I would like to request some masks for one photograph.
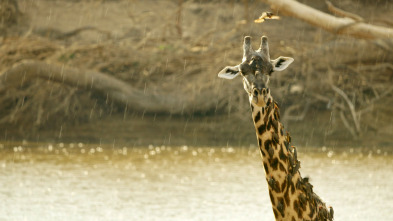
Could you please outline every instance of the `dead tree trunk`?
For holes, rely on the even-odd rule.
[[[302,20],[310,24],[324,29],[328,31],[336,34],[347,35],[358,38],[367,39],[389,38],[393,38],[393,29],[364,23],[364,22],[355,20],[352,18],[339,18],[332,15],[327,14],[303,4],[293,0],[261,0],[270,5],[273,10],[277,11],[286,15],[294,17]]]
[[[188,99],[184,96],[173,94],[167,96],[150,93],[148,91],[135,88],[123,81],[111,76],[99,72],[88,70],[82,70],[53,64],[49,64],[38,61],[26,61],[16,65],[7,71],[0,75],[0,93],[5,91],[10,87],[19,87],[28,81],[39,79],[63,83],[72,86],[97,92],[117,102],[128,106],[128,108],[133,110],[154,113],[170,113],[177,114],[188,113],[196,111],[205,111],[211,105],[202,105],[197,102]],[[199,102],[203,102],[202,98]]]

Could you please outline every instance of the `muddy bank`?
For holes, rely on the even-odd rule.
[[[143,116],[126,117],[118,115],[101,119],[86,123],[75,125],[69,125],[65,124],[52,127],[51,130],[46,129],[38,130],[19,130],[14,127],[10,127],[3,129],[1,140],[10,141],[15,141],[26,140],[34,142],[47,142],[54,143],[63,142],[67,143],[78,142],[97,144],[98,143],[107,144],[132,146],[165,145],[179,146],[183,145],[198,146],[233,146],[256,147],[256,140],[255,131],[252,125],[251,117],[246,119],[235,122],[227,117],[212,116],[206,117],[193,117],[147,116]],[[373,147],[392,147],[391,139],[388,134],[379,134],[369,139],[355,140],[350,137],[350,134],[341,134],[327,135],[329,122],[325,119],[329,117],[321,117],[317,118],[313,115],[312,121],[308,120],[301,123],[294,123],[290,124],[289,129],[295,145],[305,147],[319,147],[323,146],[334,147],[364,147],[368,148]],[[321,125],[316,126],[315,121]]]
[[[393,114],[392,102],[393,62],[391,41],[385,40],[366,41],[327,33],[291,17],[282,16],[281,20],[257,24],[252,21],[264,11],[269,10],[269,6],[258,1],[87,1],[41,1],[30,2],[17,1],[18,7],[8,11],[3,18],[0,48],[0,72],[3,80],[0,90],[0,135],[2,139],[9,140],[25,139],[37,141],[53,141],[122,142],[140,145],[150,144],[199,145],[247,145],[255,143],[255,136],[251,120],[247,98],[240,81],[225,81],[217,78],[216,73],[225,66],[239,63],[242,55],[241,44],[243,36],[249,35],[256,39],[263,35],[268,35],[272,59],[281,55],[294,57],[295,61],[287,71],[273,76],[271,80],[271,87],[273,95],[280,105],[284,123],[294,138],[295,144],[314,146],[388,146],[393,144]],[[332,2],[337,6],[357,14],[372,23],[391,27],[386,19],[392,16],[393,4],[387,1],[372,3],[365,1]],[[42,64],[50,66],[46,74],[31,74],[32,66],[25,65],[27,61],[42,71]],[[303,2],[322,11],[328,11],[324,1],[310,2]],[[16,67],[21,69],[12,80],[5,81],[4,73],[8,73]],[[106,80],[91,78],[102,74]],[[74,76],[62,75],[64,70]]]

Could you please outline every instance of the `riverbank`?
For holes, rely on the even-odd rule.
[[[239,64],[242,54],[242,40],[245,35],[252,36],[255,47],[261,35],[268,35],[272,59],[279,56],[292,56],[296,60],[286,71],[272,75],[271,82],[272,94],[280,106],[282,119],[286,129],[292,134],[294,145],[307,146],[347,146],[380,147],[393,146],[393,99],[392,92],[393,72],[390,65],[393,61],[392,48],[386,40],[369,41],[331,34],[290,17],[282,16],[280,20],[273,20],[258,24],[252,22],[264,11],[270,11],[269,6],[259,1],[186,1],[54,1],[38,0],[27,2],[18,0],[19,18],[9,19],[8,26],[1,26],[0,45],[0,91],[0,138],[7,141],[27,140],[41,142],[71,142],[75,140],[94,143],[106,143],[119,142],[138,145],[183,145],[246,146],[256,143],[247,97],[239,79],[230,82],[217,78],[217,74],[224,66]],[[23,77],[7,85],[4,73],[26,60],[36,64],[45,64],[58,70],[72,68],[76,81],[55,81],[50,77],[26,77],[29,69],[21,72]],[[392,16],[393,4],[388,1],[369,2],[365,1],[332,1],[336,6],[359,15],[378,25],[389,25],[384,20]],[[86,72],[107,77],[125,88],[112,87],[107,91],[96,89],[93,83],[80,86]],[[130,92],[132,104],[120,101],[108,95],[119,95],[117,89]],[[329,13],[325,1],[301,1],[319,10]]]

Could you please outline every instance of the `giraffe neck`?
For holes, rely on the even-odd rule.
[[[328,211],[325,204],[322,201],[312,190],[313,186],[308,182],[308,178],[302,178],[299,171],[300,163],[297,158],[297,153],[296,148],[290,145],[291,139],[289,134],[284,135],[284,128],[280,121],[279,106],[270,98],[265,107],[259,107],[252,103],[251,104],[252,115],[256,131],[258,142],[262,157],[263,164],[269,189],[269,193],[273,210],[276,220],[332,220],[333,215],[333,211]]]

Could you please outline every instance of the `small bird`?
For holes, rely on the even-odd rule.
[[[330,206],[329,207],[329,211],[330,219],[333,220],[334,214],[333,208]]]
[[[262,23],[266,20],[264,19],[280,19],[280,17],[275,15],[271,12],[263,12],[261,16],[257,19],[253,21],[256,23]]]

